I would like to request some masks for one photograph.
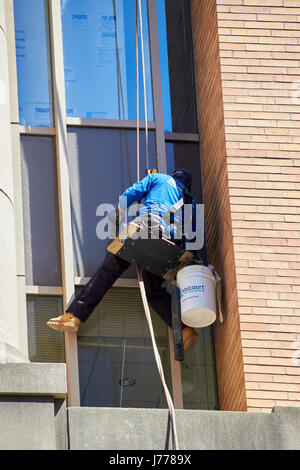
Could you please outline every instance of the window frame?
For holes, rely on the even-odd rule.
[[[55,138],[56,144],[56,156],[58,187],[59,232],[61,252],[62,286],[24,285],[24,299],[26,303],[26,294],[41,295],[62,295],[64,311],[74,292],[75,287],[85,284],[90,279],[75,277],[73,263],[73,248],[70,199],[70,187],[67,154],[67,133],[68,127],[85,127],[121,129],[136,129],[137,123],[132,120],[93,119],[72,117],[66,117],[66,107],[61,10],[60,0],[48,0],[51,68],[53,103],[53,127],[41,127],[18,125],[18,135],[51,136]],[[157,10],[156,0],[147,0],[151,68],[154,121],[148,121],[148,129],[155,131],[156,140],[157,166],[159,172],[165,173],[167,169],[166,154],[165,146],[166,142],[200,142],[199,134],[165,132],[164,123],[158,35]],[[76,333],[65,332],[65,347],[67,375],[68,399],[68,406],[80,406],[77,336]],[[173,399],[175,409],[183,409],[183,400],[180,362],[174,360],[173,336],[172,330],[168,328],[171,368]],[[113,286],[128,287],[139,287],[136,279],[119,279]],[[145,130],[145,121],[139,121],[139,130]],[[19,214],[19,229],[23,228],[21,214]],[[24,250],[20,250],[22,258],[24,264]],[[16,87],[14,100],[18,100]],[[16,55],[14,50],[14,58],[16,62]],[[13,1],[11,7],[13,15]]]

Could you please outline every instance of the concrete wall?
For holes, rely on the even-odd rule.
[[[151,450],[172,450],[172,441],[167,409],[142,409],[67,407],[66,401],[67,393],[65,364],[54,364],[40,363],[24,364],[0,364],[0,450]],[[274,413],[269,413],[191,410],[176,410],[176,426],[178,438],[179,450],[243,450],[300,449],[300,408],[280,407],[274,409]]]
[[[300,449],[300,408],[275,408],[274,413],[258,413],[215,411],[187,410],[176,410],[176,422],[179,450],[274,450]],[[68,408],[70,445],[70,450],[91,450],[95,449],[122,450],[162,450],[167,449],[172,450],[172,442],[168,436],[168,410],[100,408]]]
[[[0,397],[0,418],[1,422],[0,439],[0,450],[173,450],[167,410],[100,408],[66,408],[66,401],[47,397],[7,397]],[[300,408],[286,407],[279,407],[272,413],[225,412],[219,411],[181,410],[176,411],[176,422],[179,450],[300,450]]]
[[[20,320],[19,316],[17,270],[16,241],[16,213],[14,168],[12,144],[11,111],[11,102],[10,97],[11,89],[16,83],[9,74],[9,55],[8,50],[11,46],[10,37],[13,32],[7,23],[11,24],[11,15],[8,15],[8,2],[0,0],[0,150],[0,222],[0,303],[1,307],[0,318],[0,363],[17,362],[28,362],[25,337],[27,338],[25,315]]]
[[[68,448],[66,400],[67,391],[66,380],[66,369],[65,364],[30,363],[26,364],[0,364],[0,450],[62,450]]]

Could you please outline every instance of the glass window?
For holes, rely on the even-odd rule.
[[[51,137],[21,136],[21,143],[22,189],[25,251],[26,283],[30,285],[61,285],[60,250],[57,192],[57,183],[55,149],[54,141]]]
[[[27,295],[27,312],[28,334],[29,360],[33,362],[65,362],[64,335],[49,328],[46,323],[51,318],[61,315],[63,312],[62,298],[60,296],[32,295]]]
[[[136,119],[136,48],[135,44],[136,18],[136,0],[78,0],[67,1],[61,0],[65,75],[67,116],[73,116],[85,118],[112,119],[121,119],[132,120]],[[147,10],[147,0],[142,0],[143,35],[145,60],[148,120],[153,120],[152,88]],[[142,66],[141,48],[139,44],[139,119],[144,120]]]
[[[174,132],[197,133],[198,131],[194,72],[193,43],[190,4],[190,0],[157,0],[157,11],[158,21],[160,62],[163,102],[163,107],[165,131]]]
[[[183,402],[185,409],[218,409],[218,397],[216,381],[216,376],[213,339],[212,331],[211,327],[197,329],[200,338],[195,347],[189,351],[185,353],[185,359],[181,366]]]
[[[170,174],[175,169],[183,168],[191,172],[193,176],[192,194],[198,204],[203,204],[203,191],[201,167],[200,155],[199,150],[199,146],[197,143],[187,142],[166,142],[166,149],[167,171]],[[206,242],[206,238],[204,235],[204,245],[200,252],[202,259],[206,265],[208,264]]]
[[[19,114],[20,124],[34,126],[53,126],[52,102],[51,73],[49,43],[48,4],[47,0],[14,0],[15,34],[17,66],[18,84]]]
[[[193,176],[193,180],[192,191],[193,196],[197,201],[197,203],[202,203],[203,201],[202,183],[200,155],[199,146],[197,143],[187,142],[166,142],[166,149],[167,171],[169,174],[176,169],[183,168],[191,172]]]
[[[80,325],[78,336],[78,351],[81,406],[152,408],[167,408],[165,396],[159,373],[156,364],[148,325],[145,316],[139,290],[134,288],[112,288],[105,296],[86,323]],[[151,314],[157,344],[161,359],[166,381],[170,392],[172,395],[170,363],[168,344],[168,330],[166,325],[153,310]]]
[[[106,247],[108,240],[100,240],[96,234],[96,227],[100,219],[96,214],[97,208],[102,203],[117,205],[120,196],[126,188],[136,182],[137,178],[136,161],[136,130],[69,128],[68,133],[68,149],[71,197],[72,224],[74,249],[75,275],[89,277],[94,274],[106,252]],[[140,132],[140,179],[145,176],[146,163],[145,132]],[[156,159],[155,136],[154,132],[149,132],[149,156],[151,167],[156,168]],[[135,269],[125,271],[124,277],[136,277]]]

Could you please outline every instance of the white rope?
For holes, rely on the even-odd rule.
[[[117,14],[116,5],[116,0],[113,0],[113,7],[115,19],[115,32],[116,52],[117,74],[117,78],[118,100],[118,113],[119,119],[123,119],[121,117],[120,102],[120,93],[121,95],[121,99],[123,118],[124,120],[125,118],[125,112],[124,97],[122,79],[120,63],[119,41],[118,34]]]
[[[139,23],[140,27],[141,45],[142,64],[143,80],[144,104],[145,120],[145,127],[146,149],[146,155],[147,169],[151,168],[150,167],[149,159],[148,138],[148,129],[147,108],[146,87],[145,61],[144,56],[143,28],[141,5],[141,0],[138,0],[139,8]]]
[[[174,450],[178,450],[178,441],[176,428],[175,415],[174,405],[165,380],[164,373],[160,357],[156,343],[152,322],[151,315],[148,303],[145,289],[144,284],[142,279],[142,275],[140,272],[139,267],[137,267],[137,271],[139,286],[143,303],[144,309],[150,332],[155,357],[157,366],[159,371],[165,394],[169,409],[170,413],[171,425],[172,430],[173,446]]]
[[[165,394],[170,414],[170,418],[172,433],[173,449],[178,451],[178,443],[175,418],[175,412],[173,402],[165,380],[164,373],[154,334],[151,316],[144,285],[141,272],[138,266],[136,268],[139,286],[140,290],[145,313],[150,333],[156,362]],[[146,149],[147,169],[150,169],[148,145],[148,129],[147,110],[145,69],[143,32],[142,17],[141,4],[141,0],[136,0],[136,11],[138,2],[139,14],[136,12],[139,17],[140,32],[141,38],[142,67],[143,77],[144,104],[145,118],[145,127]],[[136,21],[136,83],[137,89],[136,93],[137,107],[137,176],[139,181],[139,134],[139,101],[138,78],[138,21]]]

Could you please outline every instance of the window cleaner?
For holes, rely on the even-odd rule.
[[[122,234],[110,243],[107,249],[107,253],[101,265],[89,281],[67,307],[65,314],[49,320],[47,325],[59,331],[77,331],[81,321],[85,323],[107,291],[111,288],[114,283],[132,263],[143,268],[143,279],[148,300],[153,309],[158,313],[168,326],[172,328],[172,321],[171,296],[166,290],[163,284],[166,279],[172,279],[179,266],[184,266],[194,260],[193,254],[185,251],[181,244],[181,239],[177,243],[166,236],[167,228],[162,216],[184,197],[183,188],[191,185],[191,175],[185,170],[177,170],[171,175],[152,173],[126,190],[120,199],[119,208],[120,214],[126,211],[125,200],[128,206],[138,201],[143,201],[137,218],[125,230],[126,234],[131,230],[148,232],[147,220],[149,215],[162,222],[159,227],[162,237],[155,239],[139,237],[135,240],[131,237],[122,238]],[[185,350],[193,346],[198,337],[194,329],[182,324]]]
[[[93,276],[76,297],[68,306],[64,314],[47,322],[48,326],[59,331],[77,331],[81,322],[86,322],[93,311],[106,293],[126,269],[134,262],[137,266],[137,275],[145,312],[152,340],[155,358],[164,389],[171,416],[172,431],[174,435],[175,450],[178,446],[176,432],[174,409],[171,397],[166,385],[161,362],[155,340],[148,302],[167,324],[171,328],[175,326],[172,317],[172,297],[163,285],[165,279],[158,274],[173,275],[179,265],[184,265],[193,258],[192,254],[186,255],[184,249],[173,241],[163,237],[156,239],[138,239],[143,245],[134,245],[135,241],[128,237],[126,239],[133,250],[128,253],[123,240],[120,236],[109,245],[107,253],[101,265]],[[144,201],[138,215],[147,219],[152,212],[158,220],[163,220],[163,215],[169,212],[184,196],[184,192],[182,188],[191,186],[192,180],[191,174],[181,169],[171,175],[152,173],[126,190],[120,200],[119,207],[119,214],[126,210],[125,201],[129,201],[129,205],[137,201]],[[186,351],[192,348],[200,338],[194,328],[181,324],[177,331],[182,332],[183,348]],[[134,224],[136,230],[148,232],[149,228],[147,224]],[[167,229],[164,222],[159,226],[162,236]],[[144,269],[145,262],[149,263],[149,270]],[[146,241],[149,249],[145,248]],[[153,250],[153,241],[156,248]],[[143,266],[142,272],[139,263]],[[162,258],[167,264],[162,263]],[[156,274],[151,272],[156,269]]]

